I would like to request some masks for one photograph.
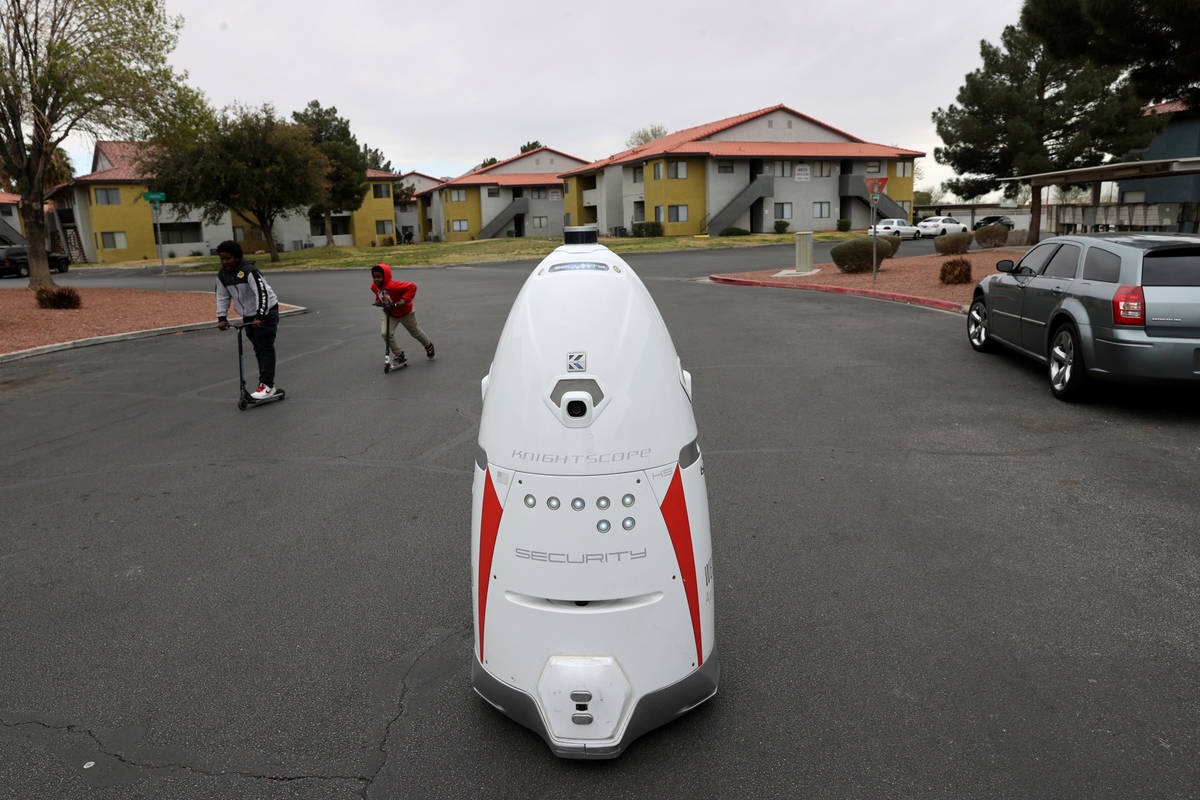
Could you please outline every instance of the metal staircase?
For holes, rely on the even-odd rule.
[[[864,176],[860,174],[842,174],[840,178],[840,185],[839,189],[841,197],[851,197],[862,201],[870,211],[871,205],[871,196],[864,181]],[[910,213],[885,194],[880,194],[876,207],[880,218],[886,218],[890,217],[908,219]]]
[[[482,239],[493,238],[511,221],[519,214],[529,213],[529,198],[521,197],[515,199],[496,216],[480,229],[477,238]]]
[[[757,176],[729,203],[719,211],[711,216],[706,231],[711,234],[718,234],[733,223],[737,218],[750,209],[754,202],[762,198],[772,196],[774,192],[774,175],[765,173]]]

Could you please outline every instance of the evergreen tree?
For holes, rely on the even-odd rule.
[[[324,108],[315,99],[302,111],[291,114],[294,121],[308,128],[317,147],[328,159],[330,166],[325,192],[310,209],[310,214],[323,216],[327,246],[334,246],[332,216],[334,211],[352,212],[360,208],[364,200],[368,158],[352,133],[348,121],[338,116],[336,107]]]
[[[1194,108],[1200,108],[1200,7],[1196,0],[1025,0],[1021,20],[1026,29],[1041,39],[1054,54],[1067,58],[1086,58],[1097,64],[1127,70],[1129,80],[1146,101],[1184,99]]]
[[[386,159],[380,150],[369,147],[365,142],[362,146],[362,152],[367,160],[367,168],[385,171],[391,173],[394,171],[390,160]]]
[[[1116,68],[1097,66],[1082,59],[1062,59],[1051,54],[1039,40],[1018,26],[1008,26],[1002,34],[1000,47],[981,41],[982,67],[968,74],[956,98],[958,104],[934,111],[932,117],[944,146],[935,148],[935,160],[952,167],[959,176],[945,182],[946,189],[962,197],[974,197],[1001,187],[1000,178],[1102,164],[1107,154],[1122,154],[1146,145],[1162,126],[1159,119],[1141,115],[1142,100]],[[1018,189],[1014,183],[1006,183],[1004,192],[1011,197]],[[1041,214],[1036,193],[1032,213]],[[1038,230],[1030,230],[1030,243],[1037,240]]]
[[[206,221],[217,224],[226,211],[241,214],[262,230],[268,242],[271,262],[279,261],[273,229],[276,219],[286,212],[303,211],[328,196],[329,159],[314,145],[308,127],[278,118],[270,104],[259,108],[235,107],[220,114],[186,142],[175,136],[157,142],[142,157],[142,167],[155,177],[150,182],[150,189],[163,192],[183,214],[198,208]]]
[[[532,140],[521,146],[520,153],[526,153],[544,146],[537,140]]]

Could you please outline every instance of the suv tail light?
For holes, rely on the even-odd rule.
[[[1141,286],[1120,286],[1116,292],[1112,300],[1114,324],[1143,326],[1145,322],[1145,304],[1143,292]]]

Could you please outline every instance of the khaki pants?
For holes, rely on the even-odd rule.
[[[389,314],[385,314],[381,329],[381,334],[393,354],[398,355],[402,353],[402,349],[398,345],[394,337],[394,333],[398,323],[403,325],[412,337],[421,343],[424,347],[428,347],[431,343],[430,339],[421,328],[413,311],[402,317],[396,317]]]

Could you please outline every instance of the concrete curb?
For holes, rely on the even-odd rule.
[[[717,283],[819,291],[860,296],[897,302],[965,314],[969,305],[937,299],[919,297],[868,289],[856,289],[818,284],[746,279],[720,275],[710,275],[709,280]]]
[[[208,321],[93,337],[0,354],[0,364],[54,352],[120,341],[152,337],[188,331],[215,328],[215,322]],[[308,313],[310,309],[291,305],[288,309],[280,312],[280,317]]]

